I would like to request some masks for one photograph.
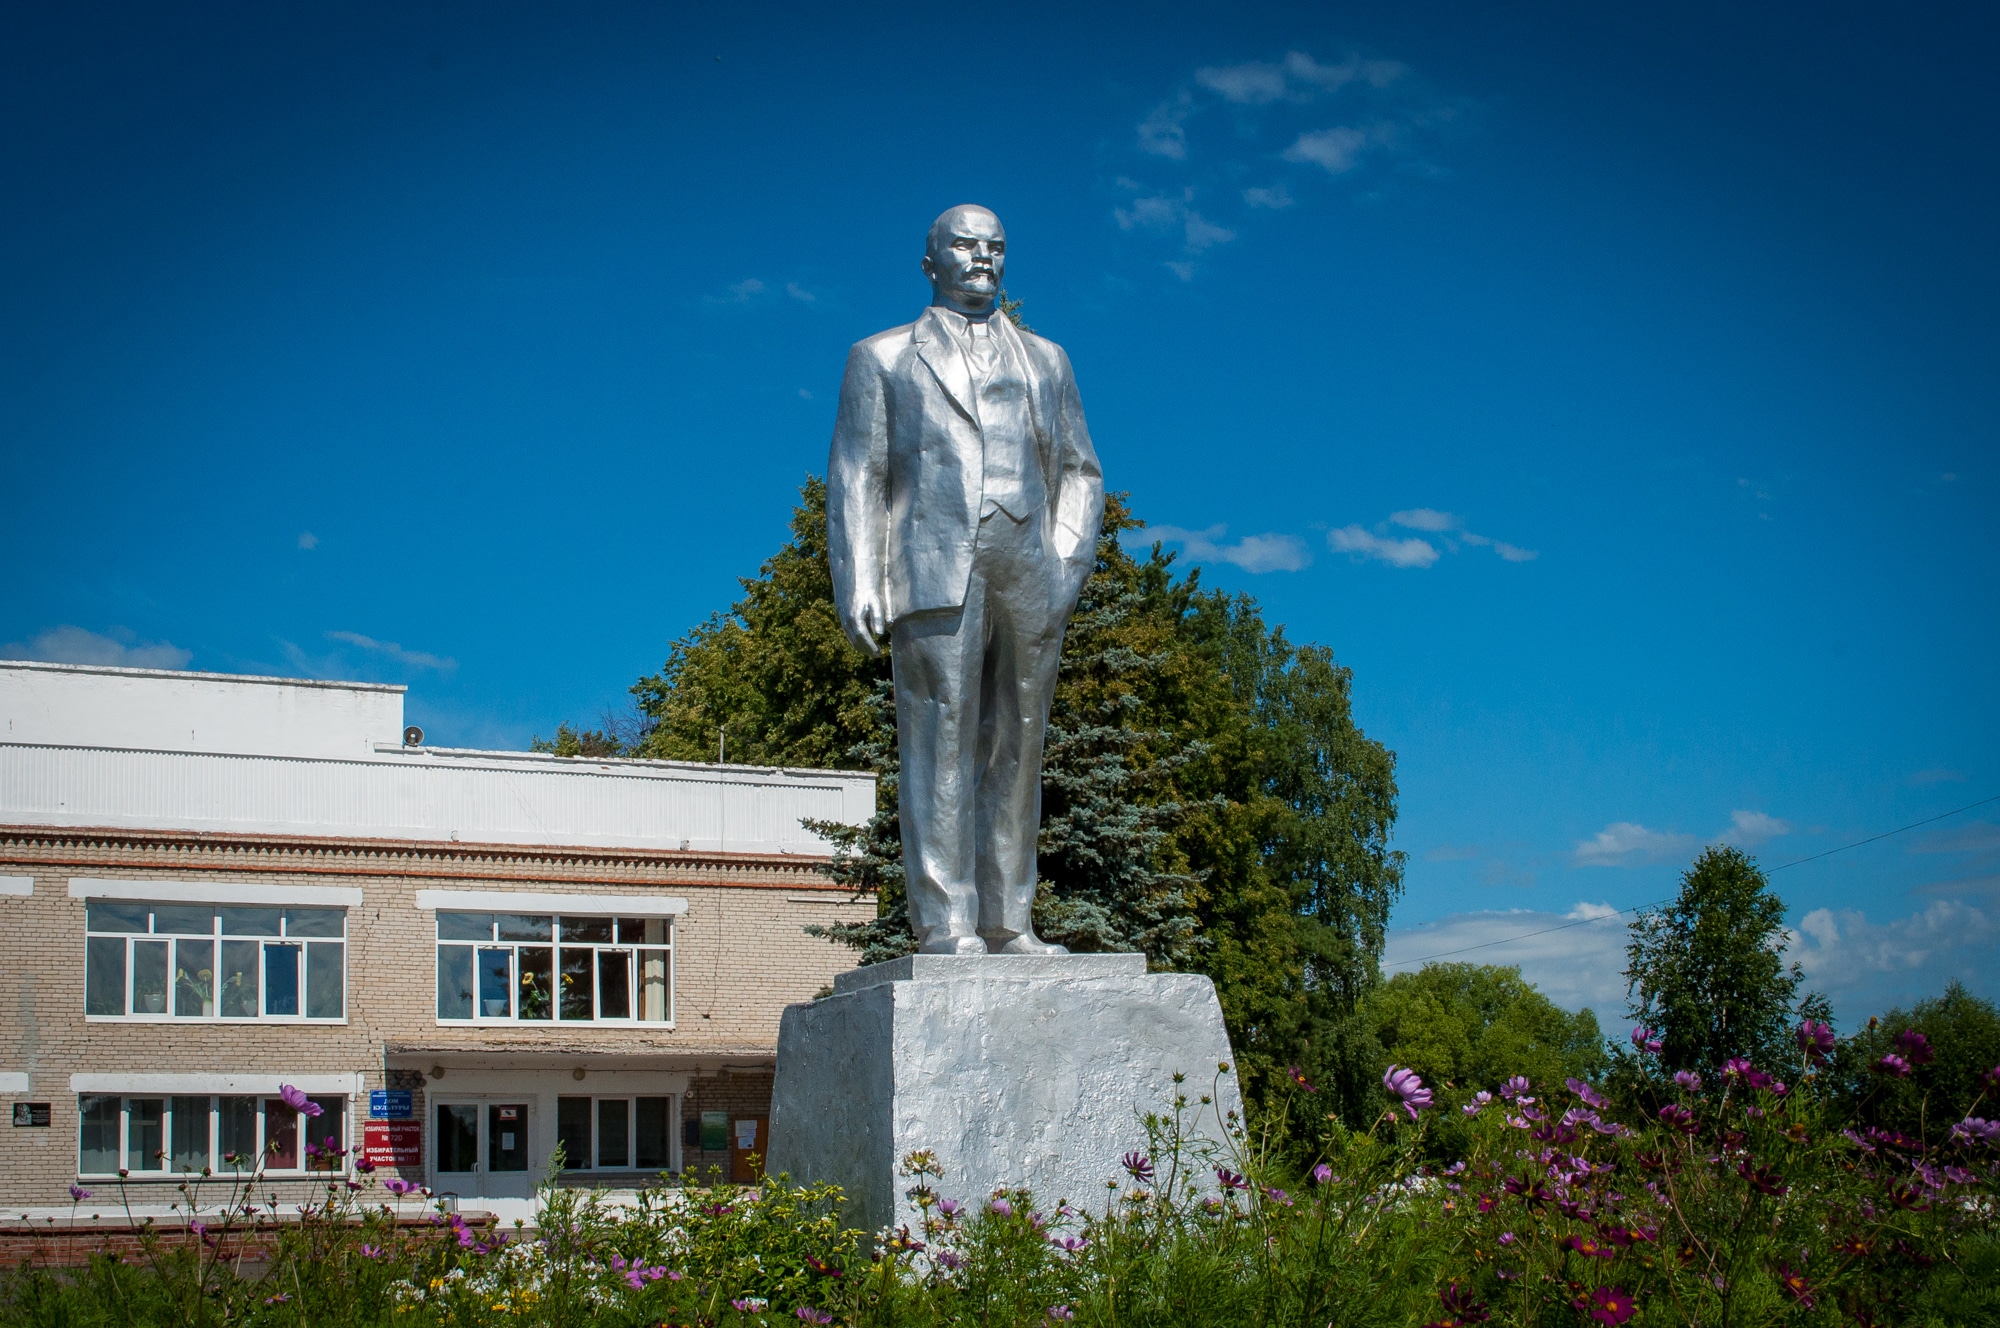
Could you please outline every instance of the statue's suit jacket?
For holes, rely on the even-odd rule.
[[[827,510],[829,556],[837,606],[849,635],[858,638],[858,597],[871,587],[883,591],[891,623],[913,613],[961,607],[966,597],[983,498],[983,439],[976,418],[972,367],[934,308],[917,320],[856,343],[847,361],[829,463]],[[1093,568],[1103,509],[1102,472],[1088,433],[1070,362],[1062,348],[995,315],[990,327],[1011,344],[1028,373],[1030,413],[1047,499],[1044,519],[1063,617]]]

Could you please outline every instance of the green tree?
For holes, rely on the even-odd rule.
[[[1986,1076],[2000,1067],[2000,1009],[1953,980],[1941,996],[1887,1012],[1839,1044],[1830,1071],[1859,1120],[1938,1143],[1951,1125],[1977,1108],[1983,1117],[2000,1116],[2000,1092]],[[1898,1053],[1913,1066],[1907,1078],[1881,1072],[1875,1067],[1889,1053]],[[1927,1061],[1898,1043],[1907,1030],[1922,1034],[1932,1059]]]
[[[568,722],[560,722],[554,739],[544,739],[537,735],[531,739],[530,750],[562,756],[583,757],[620,757],[629,755],[626,742],[609,729],[580,730]]]
[[[1359,1022],[1378,1050],[1368,1070],[1377,1078],[1390,1063],[1412,1067],[1438,1092],[1440,1107],[1461,1106],[1475,1091],[1496,1091],[1510,1076],[1525,1075],[1544,1090],[1572,1077],[1595,1081],[1609,1069],[1610,1059],[1594,1012],[1587,1008],[1574,1014],[1562,1010],[1522,977],[1518,967],[1452,963],[1427,965],[1418,971],[1398,973],[1368,993],[1360,1003]],[[1441,1152],[1464,1153],[1471,1138],[1460,1115],[1445,1109],[1435,1127]]]
[[[1037,930],[1076,949],[1142,951],[1153,967],[1202,971],[1215,979],[1248,1094],[1254,1101],[1294,1063],[1336,1083],[1359,1109],[1372,1063],[1354,1039],[1354,1005],[1374,981],[1388,911],[1401,886],[1402,856],[1388,847],[1395,814],[1394,756],[1353,725],[1350,675],[1323,646],[1296,646],[1265,624],[1254,599],[1207,590],[1157,545],[1135,556],[1119,537],[1143,526],[1113,494],[1092,575],[1068,631],[1047,740]],[[863,656],[840,633],[825,558],[824,485],[815,478],[804,485],[788,541],[744,586],[739,602],[675,642],[665,667],[632,689],[653,728],[636,746],[640,756],[711,760],[724,727],[732,761],[874,770],[879,777],[877,814],[866,827],[818,826],[835,844],[834,879],[876,895],[879,915],[869,923],[817,929],[873,962],[910,949],[897,823],[894,707],[888,658]]]
[[[1663,1045],[1658,1064],[1667,1071],[1713,1072],[1731,1057],[1747,1057],[1773,1066],[1791,1057],[1791,1014],[1802,977],[1797,965],[1785,966],[1784,906],[1753,859],[1735,847],[1723,845],[1706,848],[1682,877],[1678,897],[1665,908],[1646,910],[1631,925],[1627,972],[1632,1018],[1659,1033]]]

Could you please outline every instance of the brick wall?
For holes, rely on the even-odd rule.
[[[814,858],[524,849],[478,846],[0,829],[0,874],[34,876],[32,897],[0,896],[0,1070],[29,1072],[31,1092],[16,1099],[51,1103],[50,1128],[0,1128],[0,1212],[7,1205],[66,1205],[76,1166],[77,1104],[68,1076],[79,1072],[359,1073],[362,1086],[415,1089],[420,1121],[426,1079],[418,1065],[431,1055],[552,1058],[562,1065],[604,1060],[697,1073],[682,1119],[697,1119],[701,1105],[767,1117],[779,1014],[787,1003],[808,999],[852,963],[852,951],[803,935],[806,923],[871,917],[874,906],[827,887]],[[72,877],[359,887],[364,903],[349,910],[347,1019],[344,1025],[85,1022],[84,1014],[84,902],[66,894]],[[676,1021],[673,1027],[572,1024],[500,1029],[441,1026],[435,1019],[435,919],[414,906],[419,888],[512,889],[584,894],[668,893],[689,902],[674,928]],[[305,1195],[313,1181],[273,1185],[286,1203]],[[351,1104],[351,1142],[359,1143],[366,1095]],[[717,1073],[726,1064],[748,1061],[766,1066],[761,1074]],[[163,1185],[155,1202],[172,1202],[172,1185]]]

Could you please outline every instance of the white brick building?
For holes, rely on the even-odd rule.
[[[0,661],[0,1090],[15,1123],[0,1136],[0,1205],[65,1204],[70,1183],[105,1184],[122,1169],[137,1201],[153,1186],[164,1203],[185,1171],[227,1172],[254,1156],[299,1191],[345,1169],[359,1150],[410,1179],[471,1199],[525,1197],[561,1141],[575,1181],[629,1186],[662,1170],[740,1168],[747,1151],[763,1152],[779,1012],[851,965],[851,952],[803,935],[805,924],[872,917],[873,907],[825,881],[826,844],[799,824],[805,818],[860,823],[873,812],[874,779],[854,773],[546,756],[405,745],[401,687]],[[281,1083],[304,1090],[322,1110],[302,1116],[277,1096]]]

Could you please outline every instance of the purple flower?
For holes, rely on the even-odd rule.
[[[1635,1047],[1642,1052],[1650,1054],[1658,1054],[1662,1049],[1663,1043],[1655,1030],[1641,1026],[1634,1028],[1630,1034],[1631,1040]]]
[[[401,1197],[409,1194],[419,1189],[416,1184],[397,1178],[389,1178],[382,1182],[384,1189],[393,1196]]]
[[[1974,1117],[1968,1117],[1952,1127],[1951,1138],[1956,1142],[1969,1145],[1976,1142],[1989,1145],[2000,1144],[2000,1122]]]
[[[1963,1185],[1972,1183],[1976,1178],[1976,1174],[1965,1168],[1954,1166],[1948,1166],[1943,1169],[1943,1178],[1951,1183]]]
[[[1264,1192],[1266,1196],[1270,1201],[1283,1206],[1292,1206],[1292,1201],[1287,1192],[1282,1189],[1274,1187],[1265,1187]]]
[[[1683,1133],[1692,1134],[1695,1129],[1693,1113],[1687,1108],[1678,1104],[1668,1104],[1660,1109],[1658,1114],[1661,1122],[1669,1128]]]
[[[1124,1167],[1133,1178],[1142,1183],[1150,1182],[1154,1175],[1154,1167],[1149,1157],[1135,1150],[1124,1154],[1121,1160]]]
[[[801,1306],[795,1312],[796,1317],[804,1323],[818,1325],[830,1324],[833,1320],[832,1314],[810,1306]]]
[[[1795,1037],[1801,1052],[1816,1063],[1832,1052],[1835,1045],[1834,1031],[1825,1023],[1812,1020],[1802,1021],[1795,1031]]]
[[[1524,1076],[1515,1075],[1511,1077],[1504,1083],[1499,1091],[1501,1097],[1510,1102],[1517,1102],[1523,1105],[1533,1104],[1534,1098],[1526,1096],[1531,1086],[1530,1081]]]
[[[1576,1078],[1568,1078],[1565,1082],[1569,1091],[1579,1097],[1588,1106],[1594,1109],[1601,1110],[1609,1106],[1609,1099],[1588,1084]]]
[[[383,1248],[372,1244],[365,1243],[359,1247],[360,1254],[364,1257],[372,1260],[381,1258],[384,1254]]]
[[[1316,1088],[1307,1081],[1300,1066],[1294,1065],[1287,1070],[1288,1076],[1295,1086],[1308,1093],[1316,1093]]]
[[[1518,1239],[1517,1235],[1511,1231],[1503,1231],[1497,1239],[1499,1244],[1503,1246],[1508,1246],[1514,1244]]]
[[[1592,1293],[1589,1313],[1593,1320],[1616,1328],[1631,1319],[1636,1312],[1636,1303],[1633,1297],[1621,1287],[1601,1287]]]
[[[947,1219],[953,1218],[962,1210],[962,1204],[957,1200],[948,1198],[940,1200],[938,1207],[941,1215]]]
[[[1982,1079],[1989,1088],[2000,1088],[2000,1065],[1997,1065],[1982,1074]]]
[[[989,1202],[989,1210],[1000,1217],[1010,1217],[1013,1213],[1012,1205],[1004,1198],[996,1197]]]
[[[1906,1077],[1911,1073],[1911,1065],[1905,1058],[1894,1053],[1887,1053],[1872,1067],[1878,1072],[1899,1078]]]
[[[1086,1238],[1075,1236],[1054,1236],[1049,1239],[1051,1244],[1073,1254],[1088,1248],[1090,1241]]]
[[[279,1092],[282,1100],[295,1111],[308,1117],[317,1117],[322,1114],[323,1108],[308,1098],[304,1092],[289,1084],[281,1084]]]
[[[85,1199],[92,1197],[92,1192],[71,1182],[68,1188],[73,1201],[80,1202]]]
[[[1492,1093],[1483,1090],[1476,1093],[1471,1100],[1461,1108],[1463,1114],[1469,1117],[1478,1115],[1482,1109],[1493,1101]]]
[[[962,1264],[962,1259],[953,1251],[947,1249],[938,1251],[936,1255],[937,1262],[948,1270],[957,1270]]]
[[[1912,1029],[1906,1029],[1897,1038],[1897,1048],[1904,1058],[1913,1065],[1930,1064],[1935,1058],[1935,1054],[1924,1034]]]
[[[1215,1174],[1218,1180],[1227,1190],[1247,1190],[1248,1182],[1243,1176],[1223,1168],[1216,1168]]]
[[[1675,1073],[1674,1082],[1684,1091],[1691,1093],[1700,1093],[1702,1086],[1702,1078],[1698,1073],[1683,1070]]]
[[[768,1301],[762,1298],[733,1298],[730,1303],[732,1307],[740,1312],[749,1313],[759,1312],[768,1307]]]
[[[1049,1308],[1046,1313],[1048,1320],[1056,1322],[1066,1322],[1071,1321],[1075,1318],[1073,1309],[1068,1304],[1059,1304]]]
[[[1400,1100],[1400,1104],[1413,1121],[1417,1119],[1419,1111],[1430,1106],[1433,1100],[1431,1091],[1424,1086],[1419,1076],[1412,1070],[1392,1064],[1383,1078],[1383,1085],[1389,1092]]]
[[[1332,1170],[1329,1164],[1323,1162],[1316,1165],[1310,1173],[1312,1179],[1319,1184],[1328,1184],[1333,1178]]]
[[[1725,1077],[1733,1078],[1742,1076],[1751,1071],[1754,1067],[1748,1059],[1741,1057],[1732,1057],[1725,1061],[1722,1071]]]
[[[376,1169],[377,1164],[365,1156],[358,1156],[353,1163],[353,1168],[364,1175],[371,1173]]]

